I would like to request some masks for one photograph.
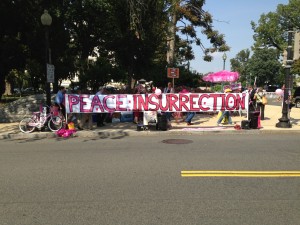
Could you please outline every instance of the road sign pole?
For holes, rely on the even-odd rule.
[[[172,83],[173,81],[173,89],[175,89],[174,82],[174,77]]]

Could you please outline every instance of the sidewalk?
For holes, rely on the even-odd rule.
[[[217,119],[217,114],[213,113],[209,114],[205,113],[196,114],[193,120],[193,125],[187,126],[185,122],[177,123],[172,119],[171,125],[172,127],[167,131],[157,131],[153,128],[145,131],[137,131],[136,124],[130,122],[124,123],[109,123],[105,126],[100,128],[94,127],[93,130],[76,131],[76,137],[88,137],[111,138],[116,138],[122,136],[155,135],[167,134],[187,134],[191,133],[195,134],[212,133],[232,133],[236,134],[245,133],[258,133],[260,132],[265,133],[300,132],[300,108],[293,108],[290,116],[291,118],[292,128],[278,128],[275,126],[278,121],[278,119],[282,117],[281,106],[267,105],[265,109],[265,120],[261,121],[262,129],[239,130],[235,130],[233,125],[226,125],[220,127],[216,125]],[[17,139],[40,138],[52,138],[57,136],[52,132],[47,132],[35,131],[29,134],[25,134],[19,131],[18,123],[0,123],[0,139]],[[241,121],[247,119],[245,113],[241,116],[237,113],[232,116],[233,123],[236,124],[241,125]]]

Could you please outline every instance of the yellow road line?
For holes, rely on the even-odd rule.
[[[181,176],[184,177],[300,177],[300,171],[181,171]]]

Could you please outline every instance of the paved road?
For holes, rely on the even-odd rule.
[[[185,178],[181,177],[181,170],[251,170],[260,171],[287,170],[300,170],[299,134],[277,135],[264,134],[236,135],[223,134],[209,135],[199,135],[127,137],[112,139],[73,139],[45,140],[35,139],[15,141],[7,140],[0,142],[0,224],[5,225],[20,224],[25,225],[40,224],[47,225],[64,224],[85,225],[106,224],[135,225],[148,224],[163,225],[214,224],[246,225],[253,224],[276,225],[300,225],[300,178],[233,178],[227,177],[211,178]],[[187,144],[166,144],[162,142],[167,139],[180,139],[192,141]]]

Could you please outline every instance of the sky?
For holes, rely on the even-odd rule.
[[[251,46],[254,44],[253,35],[254,33],[251,27],[251,21],[257,23],[260,17],[264,13],[275,12],[278,4],[282,4],[287,5],[289,1],[287,0],[206,0],[206,4],[204,5],[203,9],[209,12],[213,17],[213,21],[214,29],[218,30],[220,33],[225,35],[225,39],[230,48],[230,52],[226,52],[227,58],[225,62],[225,70],[230,70],[230,59],[235,57],[241,50],[247,49],[251,50]],[[199,46],[193,46],[195,56],[195,60],[191,61],[190,64],[191,70],[195,70],[199,73],[205,74],[209,72],[215,72],[223,70],[223,61],[222,57],[224,53],[220,52],[213,53],[214,58],[212,62],[205,62],[203,59],[203,53]],[[203,42],[207,38],[201,34],[199,29],[198,34]],[[203,44],[207,47],[210,45]]]

